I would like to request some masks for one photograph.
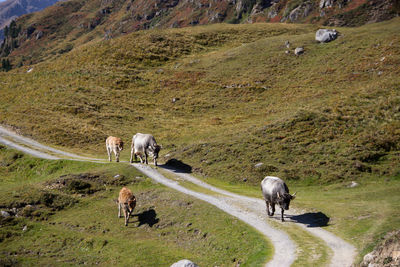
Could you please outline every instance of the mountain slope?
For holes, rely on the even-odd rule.
[[[52,5],[59,0],[8,0],[0,3],[0,30],[7,26],[13,20],[20,16],[25,14],[39,11],[47,7]],[[4,38],[2,30],[0,32],[0,41]]]
[[[352,179],[369,175],[396,175],[400,136],[398,120],[399,48],[397,38],[399,34],[399,18],[389,22],[352,29],[338,28],[341,38],[329,44],[317,44],[314,40],[315,27],[307,25],[283,24],[223,25],[177,29],[142,31],[104,42],[81,47],[57,58],[37,65],[32,72],[26,73],[27,67],[0,76],[3,88],[0,92],[1,123],[16,126],[23,131],[53,144],[87,150],[93,153],[103,153],[103,140],[108,135],[118,135],[128,141],[135,132],[149,132],[155,134],[171,157],[184,158],[200,172],[208,176],[217,176],[229,181],[240,181],[245,178],[255,184],[268,172],[290,179],[307,179],[323,182]],[[287,39],[295,46],[304,46],[306,53],[299,57],[285,53],[284,43]],[[265,163],[260,167],[254,167],[257,162]]]
[[[47,58],[56,56],[88,42],[112,38],[134,31],[153,28],[173,28],[218,23],[291,22],[309,22],[334,26],[357,25],[390,19],[400,13],[396,0],[371,0],[344,1],[324,0],[316,1],[280,0],[276,1],[262,0],[233,0],[211,1],[196,0],[192,1],[164,0],[138,0],[134,1],[112,0],[71,0],[66,2],[62,2],[39,13],[21,17],[17,23],[21,30],[18,36],[14,38],[7,38],[5,44],[0,52],[0,57],[9,57],[14,66],[33,63]]]

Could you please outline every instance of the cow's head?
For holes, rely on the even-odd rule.
[[[287,210],[289,209],[290,201],[294,199],[296,197],[296,193],[292,195],[288,193],[280,194],[278,191],[277,193],[277,201],[281,208],[285,210]]]
[[[128,201],[128,208],[129,212],[133,212],[134,209],[136,205],[136,200],[135,196],[131,196],[129,200]]]
[[[118,145],[119,152],[120,151],[124,150],[123,149],[124,144],[123,141],[120,141]]]

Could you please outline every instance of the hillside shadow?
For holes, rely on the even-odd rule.
[[[174,158],[173,159],[169,159],[165,164],[160,166],[160,167],[173,171],[177,173],[192,173],[192,167],[189,165],[181,161]]]
[[[138,221],[139,221],[138,227],[139,227],[146,224],[150,226],[151,227],[155,224],[159,222],[159,219],[155,217],[157,217],[157,215],[154,209],[150,209],[138,214],[133,215],[138,217]]]
[[[325,213],[319,212],[315,212],[313,213],[306,213],[298,215],[285,215],[287,216],[284,216],[289,218],[293,221],[297,223],[305,224],[308,227],[321,227],[328,226],[328,224],[330,220],[331,219],[324,214]]]

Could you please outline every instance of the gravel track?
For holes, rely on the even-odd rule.
[[[209,203],[249,224],[260,232],[271,241],[274,247],[274,254],[272,260],[265,265],[269,267],[282,266],[289,266],[296,260],[296,246],[287,234],[280,230],[272,228],[268,223],[268,219],[275,219],[279,221],[280,213],[280,209],[277,209],[277,215],[271,218],[267,218],[264,201],[260,199],[248,197],[226,191],[208,184],[196,178],[189,174],[165,167],[163,169],[176,177],[187,181],[217,193],[217,195],[209,195],[191,190],[182,186],[176,181],[167,178],[155,169],[151,167],[140,164],[131,164],[136,168],[147,176],[164,185]],[[54,160],[67,158],[73,160],[96,162],[105,161],[102,159],[97,159],[84,157],[71,153],[52,148],[41,144],[31,139],[19,135],[5,128],[0,126],[0,143],[33,156],[41,158]],[[329,232],[319,227],[312,226],[312,222],[303,221],[301,224],[289,218],[300,214],[292,209],[284,212],[286,220],[295,223],[313,235],[323,240],[333,252],[333,256],[330,260],[329,266],[341,266],[346,267],[351,266],[356,255],[356,251],[355,247]]]

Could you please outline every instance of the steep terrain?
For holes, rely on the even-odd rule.
[[[0,44],[4,37],[3,32],[3,28],[9,24],[13,20],[14,20],[20,16],[25,14],[39,11],[47,7],[52,5],[59,0],[8,0],[0,3]]]
[[[336,26],[356,26],[389,19],[399,15],[398,1],[392,0],[356,0],[352,1],[342,0],[311,0],[307,1],[289,0],[224,0],[220,1],[186,0],[138,0],[134,1],[112,0],[71,0],[65,2],[61,2],[41,12],[24,16],[18,19],[16,28],[20,29],[17,36],[8,35],[0,52],[0,57],[7,57],[14,67],[40,61],[66,52],[85,43],[113,38],[138,30],[156,28],[166,29],[217,23],[293,22],[298,23],[311,22],[317,24]]]
[[[33,37],[11,52],[8,57],[33,63],[0,74],[0,122],[41,142],[87,155],[105,158],[104,141],[108,135],[121,136],[128,146],[133,133],[140,132],[152,133],[163,147],[161,155],[164,161],[177,159],[202,179],[259,197],[259,183],[265,175],[276,175],[286,180],[290,186],[302,192],[294,204],[309,209],[311,214],[321,212],[327,228],[354,244],[362,255],[369,251],[384,234],[399,227],[400,134],[399,114],[400,54],[400,18],[395,18],[389,21],[352,28],[336,28],[340,34],[339,39],[323,45],[314,41],[317,25],[303,24],[218,24],[192,27],[142,30],[98,42],[105,37],[100,24],[93,28],[66,27],[64,23],[45,25],[60,25],[46,32],[46,28],[36,24],[31,33]],[[69,16],[51,17],[51,10],[81,9],[90,2],[77,2],[69,1],[44,10],[49,21],[74,18]],[[304,47],[305,53],[295,57],[293,50],[297,47]],[[130,154],[127,148],[122,154],[122,159],[127,160]],[[356,181],[359,187],[346,187],[352,181]],[[32,21],[38,13],[23,18]],[[70,40],[70,28],[77,34]],[[31,51],[31,58],[25,58],[26,51]],[[43,61],[33,65],[39,59]]]

